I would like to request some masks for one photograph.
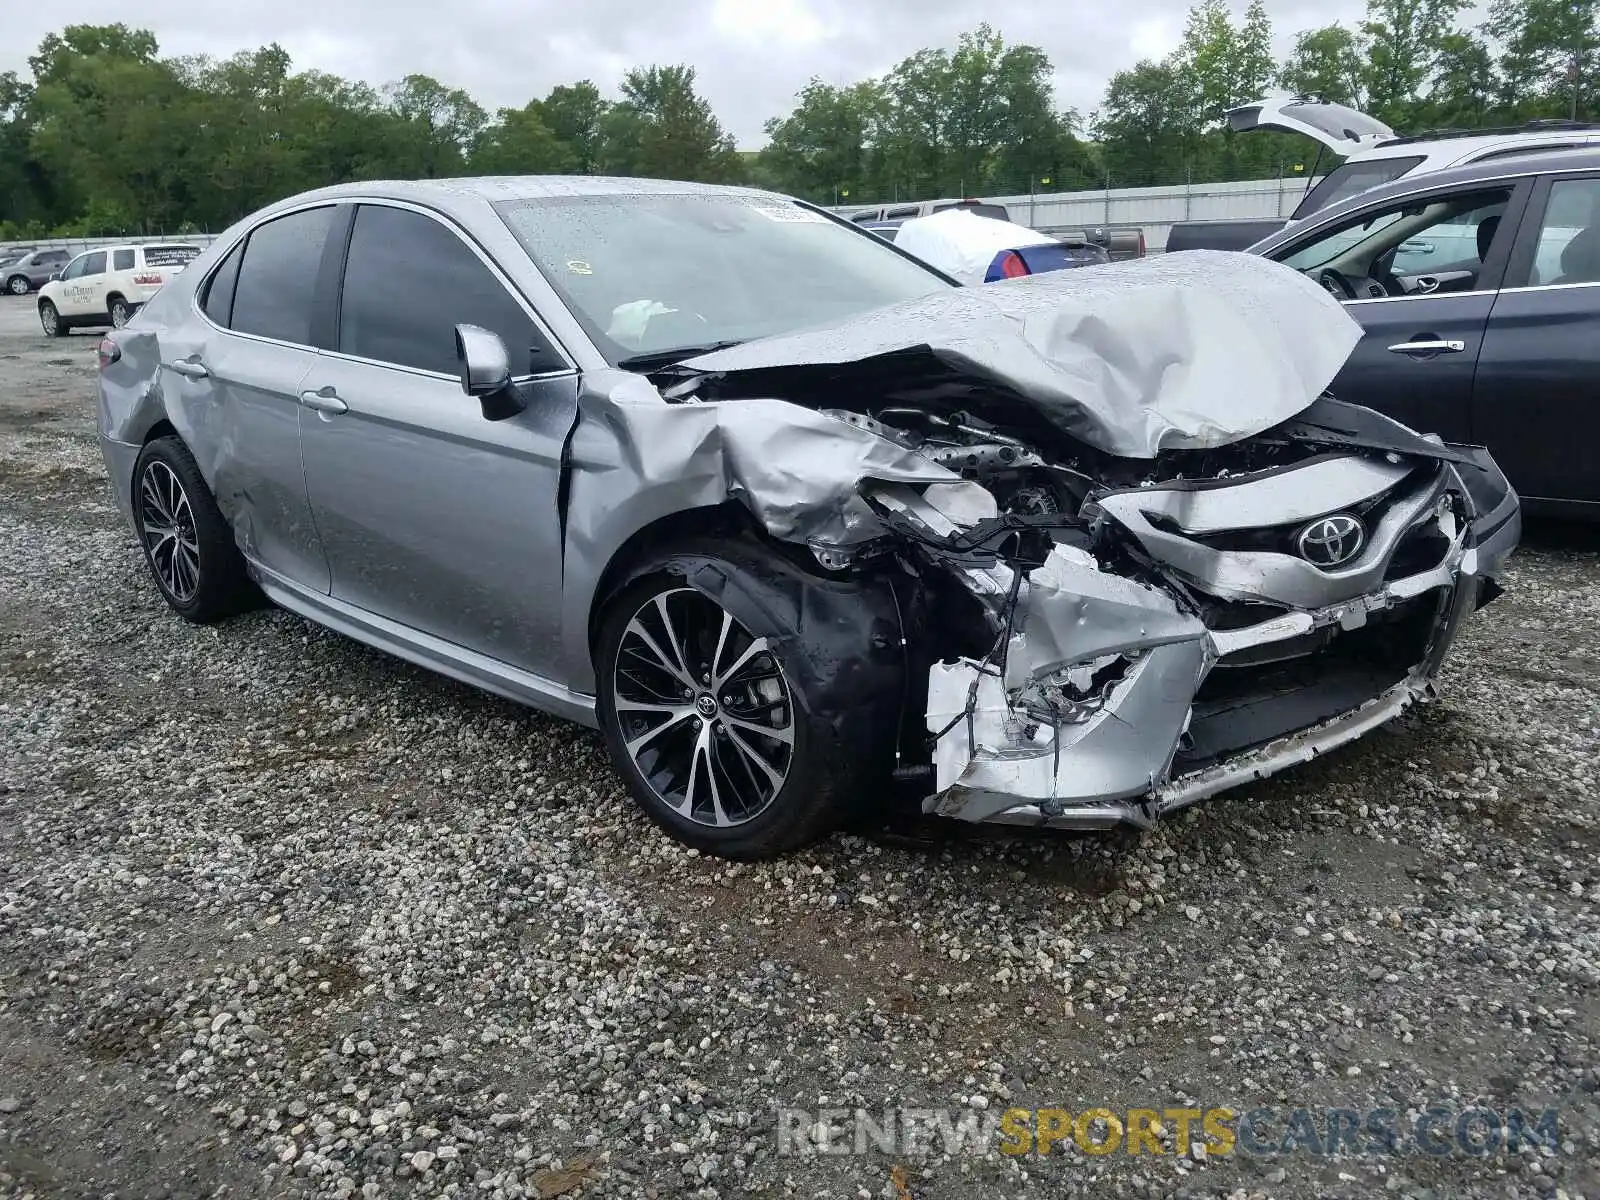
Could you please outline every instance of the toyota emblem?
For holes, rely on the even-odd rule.
[[[1307,562],[1324,569],[1336,567],[1356,557],[1365,545],[1366,531],[1361,521],[1352,514],[1338,513],[1309,522],[1298,534],[1295,542],[1299,553]]]

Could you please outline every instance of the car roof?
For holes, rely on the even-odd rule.
[[[1420,156],[1427,160],[1444,160],[1450,164],[1485,152],[1502,151],[1524,144],[1535,153],[1542,144],[1569,144],[1575,140],[1587,141],[1600,138],[1600,125],[1566,123],[1542,128],[1508,128],[1460,133],[1441,131],[1391,139],[1351,154],[1346,161],[1363,162],[1389,158]]]
[[[762,189],[653,179],[595,176],[493,176],[418,180],[381,180],[339,184],[289,197],[273,208],[315,200],[360,197],[406,201],[448,209],[529,199],[613,196],[722,195],[791,199]]]

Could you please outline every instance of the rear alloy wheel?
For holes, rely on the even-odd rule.
[[[109,314],[113,327],[120,329],[125,327],[132,318],[134,310],[124,298],[119,296],[113,298],[109,305]]]
[[[24,275],[16,275],[9,278],[6,285],[7,289],[11,294],[20,296],[25,295],[31,290],[30,280]]]
[[[67,327],[53,303],[48,300],[40,301],[39,314],[42,328],[47,337],[58,337],[65,336],[67,332]]]
[[[812,586],[826,588],[761,546],[733,538],[698,541],[665,556],[607,601],[596,637],[597,714],[614,764],[645,813],[673,837],[705,853],[736,859],[767,858],[793,850],[833,830],[848,804],[861,808],[876,791],[864,781],[892,757],[893,741],[877,731],[895,728],[902,689],[897,646],[892,677],[865,674],[876,651],[868,632],[868,609],[844,590],[815,595]],[[818,629],[826,632],[826,644],[814,641]],[[851,615],[833,616],[835,602]]]
[[[150,572],[169,605],[185,619],[198,623],[211,623],[248,608],[256,595],[231,532],[185,445],[174,436],[154,440],[146,445],[135,464],[132,499],[135,524]]]

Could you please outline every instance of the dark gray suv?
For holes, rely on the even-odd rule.
[[[2,268],[5,275],[4,289],[12,295],[25,295],[39,288],[70,261],[72,254],[66,249],[45,249],[34,251]]]

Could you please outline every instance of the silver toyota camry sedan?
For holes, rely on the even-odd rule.
[[[1174,809],[1347,743],[1425,697],[1459,626],[1492,598],[1520,531],[1518,500],[1484,450],[1441,441],[1324,393],[1361,333],[1333,298],[1292,270],[1246,254],[1192,253],[963,287],[885,241],[804,203],[761,191],[635,180],[515,178],[345,185],[292,197],[239,222],[100,347],[99,430],[113,490],[168,604],[186,620],[215,623],[264,598],[350,637],[521,702],[600,728],[627,787],[655,822],[693,847],[736,858],[782,854],[850,816],[898,800],[956,820],[1064,828],[1147,825]]]

